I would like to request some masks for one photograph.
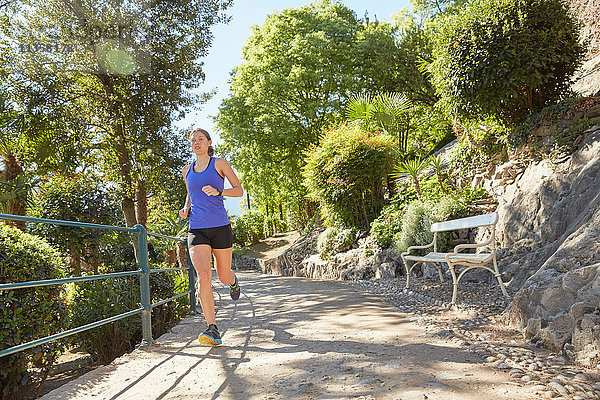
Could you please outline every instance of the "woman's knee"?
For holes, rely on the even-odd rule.
[[[210,282],[212,277],[212,272],[210,268],[197,268],[196,270],[198,277],[199,282],[201,283]]]

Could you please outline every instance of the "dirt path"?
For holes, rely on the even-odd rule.
[[[202,316],[192,316],[185,319],[169,333],[157,339],[149,351],[135,351],[116,360],[111,364],[92,371],[45,395],[43,399],[298,399],[438,399],[443,400],[474,399],[483,400],[533,398],[527,388],[509,382],[508,374],[485,366],[478,357],[451,341],[440,338],[410,320],[410,316],[384,304],[375,297],[361,293],[339,282],[311,281],[299,278],[286,278],[250,273],[239,273],[243,295],[237,303],[230,300],[225,287],[217,284],[218,323],[223,334],[224,345],[217,348],[202,347],[196,342],[197,335],[204,326]]]
[[[282,253],[296,241],[301,237],[300,233],[296,231],[292,231],[288,232],[275,234],[274,236],[264,239],[250,247],[248,251],[243,254],[248,257],[267,260],[268,259],[276,257]]]

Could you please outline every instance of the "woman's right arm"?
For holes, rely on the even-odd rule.
[[[182,172],[186,187],[186,192],[187,192],[185,204],[183,208],[179,210],[179,213],[180,217],[184,219],[188,217],[189,213],[189,210],[191,206],[191,200],[189,194],[189,189],[188,189],[186,176],[191,164],[188,164],[182,168]]]

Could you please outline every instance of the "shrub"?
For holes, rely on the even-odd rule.
[[[429,67],[433,80],[446,104],[454,114],[475,116],[481,113],[495,115],[508,122],[521,121],[532,111],[554,102],[568,91],[569,80],[581,61],[583,50],[578,40],[578,27],[573,17],[569,14],[567,5],[561,0],[475,0],[462,9],[460,13],[440,19],[434,54],[434,61]]]
[[[402,224],[402,217],[405,211],[404,205],[398,201],[394,201],[383,209],[379,217],[372,222],[371,226],[370,235],[373,237],[378,245],[383,248],[387,248],[392,244],[393,238],[396,233],[400,232]]]
[[[232,227],[235,237],[235,242],[242,246],[254,244],[265,237],[265,215],[259,210],[252,209],[250,210],[246,210],[234,220]]]
[[[30,215],[35,217],[53,219],[112,225],[120,221],[119,208],[115,199],[111,199],[105,189],[92,179],[78,176],[70,177],[57,176],[44,183],[35,195],[34,204],[30,209]],[[98,244],[103,235],[108,234],[105,230],[46,224],[31,224],[31,231],[39,236],[45,237],[50,243],[57,246],[60,250],[69,255],[73,274],[80,275],[82,270],[92,270],[96,272],[101,260],[97,257],[99,251]]]
[[[398,254],[405,251],[409,246],[418,245],[424,245],[432,242],[433,235],[430,231],[431,224],[437,222],[448,220],[464,216],[467,208],[465,203],[451,196],[445,196],[436,202],[415,200],[408,207],[402,219],[402,227],[400,232],[395,235],[394,240],[394,249]],[[450,234],[438,234],[437,247],[440,252],[448,251],[448,242],[450,238]],[[432,251],[430,248],[426,251]]]
[[[365,132],[353,125],[341,124],[323,133],[318,146],[313,145],[308,150],[303,175],[311,198],[319,202],[326,225],[331,226],[336,225],[361,229],[368,229],[369,225],[379,214],[384,204],[384,180],[391,171],[396,158],[395,142],[391,135]]]
[[[59,285],[4,291],[0,291],[0,349],[4,349],[67,330],[68,322],[63,287]],[[63,278],[66,266],[59,253],[48,245],[44,240],[4,225],[0,224],[0,284]],[[49,369],[64,347],[64,342],[56,341],[35,348],[0,358],[0,398],[10,398],[12,393],[32,380],[27,367],[29,363],[42,368],[42,374],[46,375]]]
[[[338,253],[346,251],[350,249],[355,241],[357,232],[355,229],[350,228],[342,229],[334,227],[329,227],[319,235],[317,242],[317,248],[321,258],[323,259],[327,259]]]
[[[107,279],[100,281],[86,281],[74,286],[69,309],[71,314],[71,324],[73,328],[94,322],[138,308],[140,304],[140,286],[138,277],[124,277]],[[74,336],[73,343],[86,351],[99,361],[103,363],[109,363],[117,357],[133,349],[141,340],[142,327],[140,315],[136,315],[89,330],[80,333]],[[150,280],[151,301],[155,303],[187,290],[187,281],[178,274],[173,272],[151,273]],[[187,308],[185,296],[153,309],[152,314],[152,324],[153,338],[161,335],[186,312]],[[165,264],[153,264],[150,268],[164,268]]]

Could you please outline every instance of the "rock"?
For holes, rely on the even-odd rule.
[[[400,397],[401,400],[425,400],[428,398],[423,392],[417,391],[409,391],[402,393]]]
[[[500,219],[497,226],[500,247],[510,249],[500,261],[500,270],[511,275],[511,287],[519,289],[505,317],[505,321],[525,334],[528,339],[535,338],[537,342],[554,351],[562,351],[566,342],[574,346],[565,353],[570,355],[579,363],[592,367],[597,366],[600,361],[596,356],[600,350],[599,337],[590,329],[581,327],[584,319],[599,305],[600,289],[600,186],[600,130],[594,130],[585,137],[580,147],[569,160],[552,169],[549,163],[544,161],[527,168],[519,182],[519,186],[510,197],[498,197]],[[505,272],[504,266],[511,268]]]
[[[568,392],[566,388],[559,383],[557,382],[551,382],[547,385],[558,392],[562,394],[568,394]]]

